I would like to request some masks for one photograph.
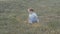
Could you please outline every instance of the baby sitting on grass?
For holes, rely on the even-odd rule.
[[[39,21],[37,14],[36,14],[32,8],[29,8],[28,11],[29,14],[28,21],[30,24],[34,23],[38,23]]]

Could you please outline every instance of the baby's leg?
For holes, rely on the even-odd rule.
[[[31,20],[27,21],[31,24],[32,24],[32,21]]]

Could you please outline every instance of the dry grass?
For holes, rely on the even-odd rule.
[[[2,1],[0,0],[0,34],[60,34],[60,3],[59,5],[60,1],[60,0],[15,0],[9,1],[11,0],[6,1],[8,0],[3,1],[3,0]],[[39,23],[30,24],[27,22],[28,12],[27,13],[27,8],[30,8],[28,7],[33,7],[34,8],[36,13],[38,14],[40,21]]]

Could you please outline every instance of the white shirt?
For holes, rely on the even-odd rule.
[[[38,17],[36,13],[32,12],[34,13],[29,14],[29,23],[31,23],[35,21],[38,21]]]

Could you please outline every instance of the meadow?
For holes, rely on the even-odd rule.
[[[60,0],[0,0],[0,34],[60,34]],[[40,22],[38,23],[32,24],[32,25],[27,22],[28,16],[27,8],[28,9],[29,8],[32,7],[35,11],[39,17]]]

